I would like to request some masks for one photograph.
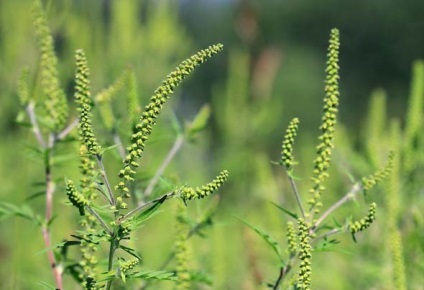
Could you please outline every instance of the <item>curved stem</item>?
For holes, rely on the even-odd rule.
[[[102,157],[100,154],[96,154],[96,158],[99,166],[100,172],[101,175],[106,185],[107,190],[109,195],[108,198],[111,205],[114,206],[116,205],[116,201],[115,201],[111,187],[103,164]]]
[[[180,149],[182,145],[184,140],[184,136],[180,134],[176,139],[172,147],[156,172],[154,176],[150,181],[145,191],[144,192],[143,197],[144,199],[151,195],[155,186],[159,180],[160,177],[163,173],[176,154]],[[139,205],[141,204],[140,202]]]
[[[315,229],[332,213],[342,205],[350,200],[352,200],[361,189],[362,188],[360,184],[356,183],[357,184],[354,184],[349,192],[325,211],[322,215],[315,223],[313,227],[313,229]]]

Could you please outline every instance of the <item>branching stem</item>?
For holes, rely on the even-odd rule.
[[[296,184],[292,176],[288,172],[288,177],[290,184],[292,188],[298,205],[302,216],[304,220],[305,218],[305,212],[302,204],[300,195],[297,188]]]
[[[353,199],[356,195],[361,189],[362,188],[360,184],[359,183],[355,183],[352,187],[350,191],[338,201],[335,203],[325,211],[322,215],[315,223],[312,229],[316,229],[328,216],[345,203]]]
[[[181,133],[176,139],[172,147],[156,172],[154,176],[150,181],[145,191],[144,192],[143,197],[144,199],[151,195],[152,192],[160,177],[163,173],[171,161],[172,161],[176,154],[180,149],[182,145],[184,140],[184,137]],[[139,205],[143,203],[141,202],[140,201]]]
[[[96,154],[96,158],[99,166],[100,172],[101,175],[106,185],[107,191],[108,191],[108,195],[109,203],[113,206],[117,205],[116,204],[115,198],[114,198],[112,190],[103,164],[102,157],[100,154]]]

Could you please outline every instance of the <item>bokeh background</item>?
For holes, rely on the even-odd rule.
[[[417,153],[411,170],[397,172],[399,209],[397,224],[403,240],[407,289],[423,289],[424,233],[422,165],[423,137],[417,134],[412,148],[408,142],[394,144],[394,122],[403,130],[407,127],[411,103],[414,61],[424,58],[424,40],[423,1],[357,1],[351,2],[331,0],[311,1],[261,1],[201,0],[197,1],[66,0],[43,2],[54,38],[61,82],[72,105],[74,64],[74,50],[84,48],[90,65],[93,94],[97,93],[112,83],[129,66],[136,76],[140,105],[144,106],[152,92],[179,62],[199,50],[215,43],[224,43],[224,51],[203,65],[178,89],[162,115],[144,158],[143,176],[152,175],[172,145],[176,137],[172,127],[176,119],[183,124],[192,118],[205,103],[210,105],[211,117],[207,128],[194,144],[187,141],[166,171],[167,176],[193,185],[207,183],[222,167],[230,170],[230,181],[220,192],[220,204],[212,227],[205,232],[207,238],[192,238],[192,266],[208,273],[215,286],[194,285],[192,289],[262,289],[265,282],[276,280],[279,264],[264,242],[233,216],[238,216],[264,229],[285,245],[285,222],[289,219],[271,205],[270,200],[295,210],[295,203],[284,171],[269,161],[278,161],[285,127],[293,117],[298,117],[301,123],[295,154],[299,162],[294,175],[299,177],[300,190],[307,195],[322,107],[327,42],[330,30],[335,27],[341,32],[341,100],[336,150],[325,202],[327,207],[350,189],[349,173],[357,180],[381,167],[390,148],[406,151],[410,147]],[[26,199],[39,190],[35,184],[43,180],[42,164],[33,159],[28,148],[36,144],[30,129],[18,125],[16,119],[21,110],[17,93],[17,80],[23,67],[28,67],[31,87],[34,94],[40,91],[38,74],[39,56],[30,9],[31,0],[0,0],[0,128],[2,135],[0,146],[0,197],[5,201],[29,205],[42,214],[43,199]],[[381,217],[355,244],[348,234],[340,238],[342,243],[332,252],[316,252],[313,263],[313,289],[395,289],[390,259],[390,242],[385,224],[387,186],[381,184],[367,200],[361,199],[341,209],[336,215],[341,221],[348,216],[361,217],[366,211],[368,201],[375,200],[382,205]],[[13,218],[0,223],[0,289],[42,289],[36,282],[52,280],[45,253],[39,229],[24,220]],[[138,234],[135,241],[144,258],[142,267],[153,269],[158,267],[172,248],[173,236],[173,207],[169,206]],[[64,203],[66,197],[61,190],[64,176],[78,176],[77,153],[65,147],[70,157],[57,168],[58,187],[55,206],[57,217],[52,228],[54,241],[58,243],[73,233],[78,221],[75,210]],[[213,198],[193,203],[190,211],[194,219],[207,209]],[[123,89],[113,100],[117,111],[125,106],[127,91]],[[114,173],[120,164],[111,154],[108,165]],[[415,86],[424,84],[424,74],[417,68]],[[106,131],[97,129],[106,144],[112,143]],[[162,283],[154,289],[172,289],[172,284]],[[424,103],[418,103],[417,116],[422,116]],[[377,119],[381,121],[376,131],[371,131]],[[423,132],[422,119],[418,120],[418,128]]]

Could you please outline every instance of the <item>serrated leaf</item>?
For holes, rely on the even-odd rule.
[[[288,210],[273,202],[270,203],[286,214],[290,216],[295,219],[298,219],[298,215]]]
[[[134,249],[121,245],[119,247],[126,252],[136,258],[140,261],[142,261],[142,258]]]
[[[277,241],[267,233],[264,231],[250,224],[239,217],[236,216],[236,218],[237,218],[250,228],[256,232],[274,251],[277,255],[280,260],[282,260],[282,252],[280,247]]]

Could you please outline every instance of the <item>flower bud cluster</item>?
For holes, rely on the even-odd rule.
[[[88,203],[86,199],[82,194],[77,191],[74,184],[71,180],[67,180],[66,183],[66,190],[68,197],[69,201],[76,207],[78,208],[81,215],[84,215],[85,211],[84,212],[84,208]]]
[[[223,44],[217,44],[200,51],[183,62],[177,67],[175,71],[171,72],[159,87],[155,91],[148,105],[146,106],[138,124],[136,124],[134,132],[131,138],[132,144],[127,148],[128,154],[124,160],[124,168],[119,172],[118,176],[125,181],[134,181],[135,169],[139,166],[138,161],[144,151],[146,141],[147,141],[152,131],[153,126],[156,124],[156,120],[162,110],[163,106],[174,90],[188,75],[192,73],[195,68],[223,49]],[[121,195],[125,197],[129,197],[129,191],[125,183],[121,181],[115,188],[121,190]]]
[[[87,146],[87,150],[89,154],[94,155],[100,154],[101,147],[98,143],[94,135],[92,124],[92,113],[91,115],[92,102],[90,96],[90,92],[89,71],[86,58],[83,50],[80,49],[76,51],[76,72],[75,79],[76,77],[75,94],[75,99],[78,106],[79,120],[79,133],[83,143]]]
[[[50,30],[47,24],[46,17],[40,0],[35,0],[32,9],[36,34],[37,35],[38,45],[41,52],[41,59],[40,63],[41,71],[41,78],[43,91],[47,98],[44,104],[47,117],[48,115],[52,123],[53,130],[57,132],[63,128],[68,118],[68,107],[65,94],[61,88],[59,82],[57,67],[58,62],[54,50],[54,45]]]
[[[375,219],[376,211],[376,203],[372,203],[369,208],[369,210],[367,216],[359,221],[352,222],[349,226],[349,229],[352,234],[362,231],[368,228],[372,223]]]
[[[223,183],[227,180],[228,176],[228,172],[227,170],[223,170],[213,181],[201,187],[193,188],[187,187],[183,188],[181,193],[180,196],[184,201],[194,199],[200,199],[205,197],[211,194],[223,185]]]
[[[363,189],[364,193],[368,192],[370,190],[380,182],[386,178],[387,178],[393,168],[394,156],[394,152],[390,152],[388,158],[388,160],[385,166],[370,176],[362,178]]]
[[[309,229],[305,221],[301,217],[298,220],[298,234],[299,246],[300,256],[299,254],[300,262],[300,268],[299,272],[297,288],[304,290],[309,290],[311,282],[311,268],[312,248],[310,242]]]
[[[299,120],[298,118],[294,118],[290,123],[286,131],[282,145],[281,158],[280,164],[284,166],[287,170],[290,170],[295,163],[293,160],[293,147],[298,128]]]
[[[336,119],[338,111],[339,97],[339,87],[338,83],[339,77],[339,48],[340,44],[339,39],[339,31],[336,29],[332,29],[330,35],[329,45],[328,49],[326,71],[325,90],[325,95],[322,122],[320,127],[321,133],[319,137],[320,144],[317,147],[317,156],[314,162],[314,168],[312,180],[314,185],[310,191],[312,197],[308,202],[315,211],[315,213],[318,213],[323,204],[320,202],[321,194],[325,188],[322,183],[328,176],[328,169],[330,165],[331,157],[331,151],[334,146],[334,132],[336,123]]]

